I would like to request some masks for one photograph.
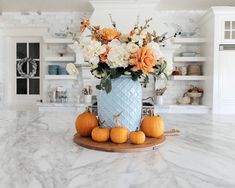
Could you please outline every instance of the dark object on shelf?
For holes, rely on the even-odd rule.
[[[175,67],[177,68],[172,72],[172,75],[176,76],[177,75],[182,75],[179,69],[180,68]]]
[[[68,75],[68,73],[65,67],[59,66],[58,71],[58,75]]]
[[[149,111],[154,110],[154,103],[148,102],[143,102],[142,105],[142,116],[148,115],[149,113]],[[94,104],[93,102],[92,109],[92,113],[96,115],[98,115],[97,104],[97,102],[95,102]]]
[[[59,65],[48,65],[48,74],[51,75],[57,75],[58,73]]]

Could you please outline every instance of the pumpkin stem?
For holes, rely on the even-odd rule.
[[[136,127],[135,133],[136,132],[140,131],[139,130],[139,127]]]
[[[117,126],[120,126],[120,121],[119,123],[120,116],[121,116],[123,112],[118,113],[120,114],[114,115],[113,114],[113,118]]]
[[[98,116],[99,127],[101,128],[105,127],[103,126],[105,122],[106,121],[101,122],[100,118]]]

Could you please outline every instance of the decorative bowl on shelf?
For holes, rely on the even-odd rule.
[[[188,68],[188,72],[187,70],[188,74],[189,75],[201,75],[202,74],[201,67],[200,65],[189,65]]]
[[[59,38],[66,38],[67,37],[66,33],[62,32],[58,32],[54,33],[55,36]]]
[[[182,32],[180,36],[184,38],[188,38],[192,37],[196,35],[196,32]]]
[[[192,103],[190,104],[195,105],[199,105],[199,99],[202,95],[202,93],[196,92],[187,92],[187,95],[193,99]]]
[[[181,55],[179,56],[186,57],[196,57],[200,56],[200,53],[194,52],[183,52],[179,54]]]

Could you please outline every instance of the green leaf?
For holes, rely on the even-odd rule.
[[[105,85],[104,85],[106,93],[110,93],[112,89],[111,78],[109,77],[110,78],[106,79]]]
[[[101,89],[106,91],[106,93],[109,93],[112,89],[111,80],[111,76],[110,78],[111,74],[107,75],[106,77],[102,78],[100,83]]]
[[[96,87],[98,90],[102,90],[102,86],[100,85],[96,85]]]

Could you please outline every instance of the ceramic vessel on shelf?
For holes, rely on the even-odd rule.
[[[156,96],[155,100],[156,100],[155,104],[160,106],[164,104],[164,100],[162,95],[158,95],[160,96]]]
[[[84,95],[84,100],[85,104],[91,104],[92,100],[92,95]]]
[[[190,104],[195,105],[199,105],[199,99],[202,95],[202,93],[196,92],[188,92],[187,95],[193,99],[192,103]]]
[[[122,116],[120,118],[120,124],[124,125],[130,131],[134,131],[139,125],[141,120],[142,104],[142,90],[141,85],[138,81],[134,81],[128,76],[122,76],[112,80],[112,88],[111,92],[107,94],[104,90],[97,90],[98,114],[100,119],[105,122],[107,126],[111,127],[115,124],[113,116],[122,112]]]

